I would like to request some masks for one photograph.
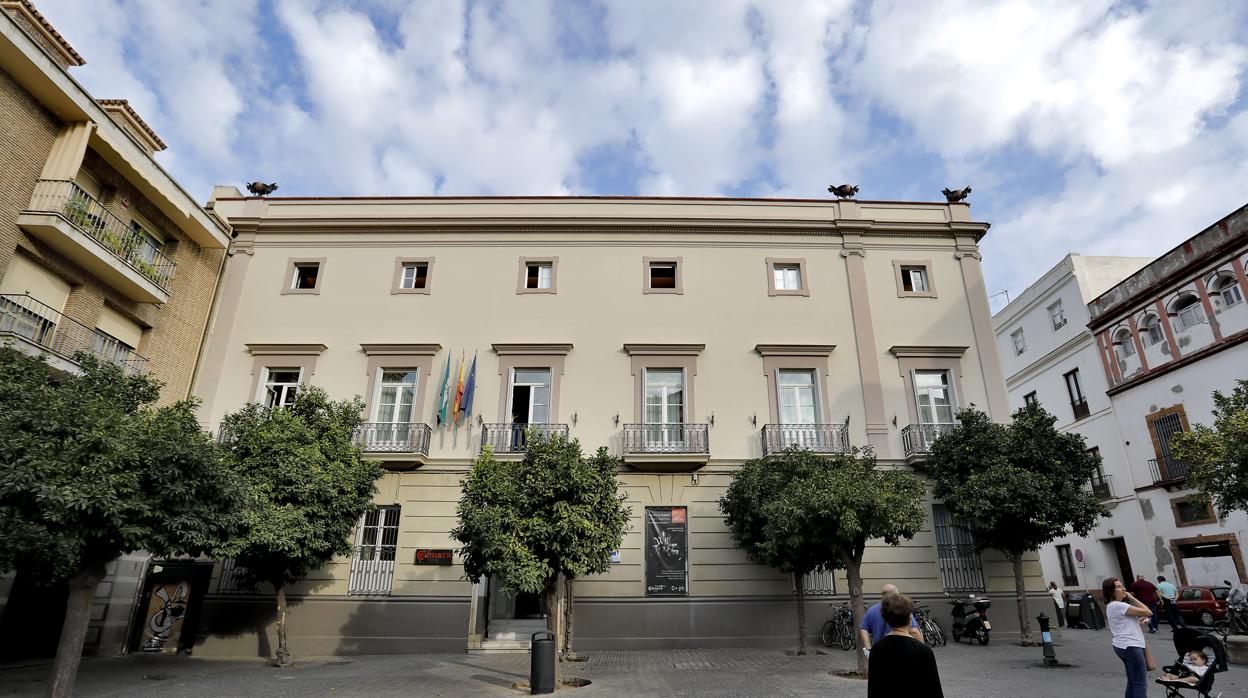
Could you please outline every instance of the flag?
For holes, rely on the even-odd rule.
[[[475,391],[475,378],[477,363],[477,355],[474,351],[474,357],[464,391],[464,403],[463,412],[470,418],[472,414],[473,399]]]
[[[443,425],[447,422],[449,405],[448,396],[448,390],[450,374],[451,360],[449,354],[446,361],[446,366],[440,392],[440,397],[436,417],[438,425]]]
[[[458,424],[461,411],[462,400],[464,392],[465,382],[465,363],[463,355],[461,353],[461,359],[459,363],[458,376],[455,391],[453,414],[453,423]]]

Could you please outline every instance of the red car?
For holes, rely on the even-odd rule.
[[[1231,588],[1222,586],[1184,586],[1178,590],[1176,602],[1179,612],[1184,621],[1210,627],[1217,621],[1226,618],[1227,599]]]

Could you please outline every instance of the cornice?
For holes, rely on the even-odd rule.
[[[964,355],[969,346],[938,346],[908,345],[894,345],[888,350],[895,356],[899,358],[958,358]]]
[[[573,348],[573,343],[495,343],[491,345],[496,354],[501,356],[506,355],[567,355]]]
[[[260,344],[250,343],[245,345],[250,353],[255,356],[266,355],[320,355],[328,347],[323,344],[293,344],[289,343],[279,344]]]
[[[695,356],[700,354],[705,348],[706,344],[689,344],[627,343],[623,345],[623,350],[632,356],[659,355],[659,356],[690,355]]]
[[[361,349],[368,355],[434,355],[441,349],[441,345],[436,343],[426,343],[404,344],[387,343],[367,344],[361,343]]]
[[[757,344],[754,351],[763,356],[830,356],[836,345],[822,345],[782,344]]]

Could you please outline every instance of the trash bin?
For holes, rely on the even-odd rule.
[[[538,631],[531,636],[531,659],[530,680],[531,694],[552,694],[555,688],[554,684],[555,676],[555,638],[552,632],[546,631]]]
[[[1070,628],[1099,630],[1105,628],[1105,618],[1101,606],[1093,594],[1084,592],[1077,592],[1069,595],[1067,607],[1067,624]]]
[[[1072,592],[1067,594],[1066,605],[1064,609],[1066,620],[1066,625],[1071,628],[1078,629],[1082,620],[1082,599],[1089,594],[1082,592]]]

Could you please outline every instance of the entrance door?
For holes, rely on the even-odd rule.
[[[550,420],[550,392],[551,374],[549,368],[533,368],[525,369],[517,368],[512,370],[510,415],[512,425],[511,450],[525,450],[525,427],[531,424],[547,424]]]
[[[1120,537],[1111,540],[1117,558],[1121,576],[1120,578],[1125,586],[1129,587],[1134,580],[1134,575],[1124,539]]]
[[[130,651],[149,653],[189,653],[194,645],[204,598],[213,568],[212,563],[159,561],[154,563],[146,579],[131,633]]]
[[[510,594],[503,592],[493,580],[488,580],[489,586],[489,620],[498,620],[541,619],[545,617],[545,600],[544,595],[521,592]]]

